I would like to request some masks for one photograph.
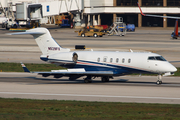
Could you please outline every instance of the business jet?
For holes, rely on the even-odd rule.
[[[34,72],[41,75],[44,77],[53,76],[56,78],[60,78],[64,76],[69,77],[69,80],[75,80],[83,76],[87,76],[84,80],[85,83],[91,83],[93,78],[97,77],[101,77],[101,82],[107,82],[113,77],[125,75],[133,73],[150,73],[157,74],[158,76],[157,84],[162,84],[162,76],[163,74],[167,75],[171,75],[178,70],[160,55],[155,53],[147,52],[134,52],[131,50],[130,52],[126,52],[98,51],[92,51],[94,50],[89,51],[83,50],[85,51],[77,51],[79,50],[71,51],[70,49],[61,47],[52,37],[48,29],[44,28],[36,28],[25,31],[27,32],[14,33],[10,33],[10,35],[22,35],[29,34],[33,36],[39,47],[42,52],[40,59],[46,62],[58,65],[67,68],[66,70],[52,70],[49,72]],[[26,65],[22,64],[23,67],[26,72],[31,72],[24,66]]]
[[[146,16],[152,17],[156,17],[165,18],[176,19],[174,30],[174,32],[172,32],[171,37],[174,39],[178,39],[176,38],[180,37],[179,33],[180,33],[179,31],[178,33],[178,19],[180,19],[180,17],[170,16],[163,16],[157,15],[145,14],[143,13],[141,8],[138,2],[137,2],[141,15]]]

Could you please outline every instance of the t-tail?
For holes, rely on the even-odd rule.
[[[45,28],[33,28],[35,29],[26,30],[26,32],[12,33],[9,34],[12,35],[22,35],[29,34],[33,36],[41,51],[43,55],[48,55],[53,54],[59,52],[69,52],[70,50],[71,49],[62,48],[52,37],[49,31],[50,30],[48,30]]]

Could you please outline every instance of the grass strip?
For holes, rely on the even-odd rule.
[[[31,71],[49,71],[53,70],[64,69],[63,67],[57,66],[53,64],[37,64],[31,63],[27,63],[25,64],[27,68]],[[24,72],[23,68],[22,68],[20,63],[0,63],[0,71],[3,72]]]
[[[31,71],[49,71],[53,70],[64,69],[63,67],[57,66],[53,64],[37,64],[31,63],[27,63],[25,64],[27,68]],[[20,63],[0,63],[0,72],[24,72],[22,68]],[[174,76],[180,76],[180,68],[176,68],[178,69],[176,73],[175,72]],[[144,75],[151,75],[151,74],[141,74]],[[132,75],[136,75],[138,74],[134,74]],[[152,74],[152,76],[153,75],[155,74]]]
[[[42,100],[20,99],[10,99],[0,98],[0,119],[3,120],[9,119],[16,120],[22,119],[31,120],[37,120],[41,119],[48,120],[52,119],[57,120],[61,119],[62,120],[70,120],[75,119],[82,120],[86,119],[87,120],[96,120],[100,119],[111,120],[126,119],[130,120],[134,119],[142,119],[167,120],[175,120],[180,118],[180,105],[166,104],[154,104],[134,103],[130,103],[108,102],[95,102],[73,101],[69,101],[47,100]]]

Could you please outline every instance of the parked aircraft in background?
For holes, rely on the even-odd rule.
[[[180,37],[180,32],[178,30],[178,20],[176,20],[175,29],[174,27],[174,32],[172,32],[171,37],[174,39],[178,39],[176,38]]]
[[[70,51],[72,50],[66,48],[62,48],[52,37],[49,31],[45,28],[35,28],[33,29],[27,30],[26,32],[14,33],[9,34],[12,35],[20,35],[29,34],[33,36],[39,47],[42,52],[40,59],[46,62],[47,62],[58,65],[58,66],[62,66],[67,68],[67,70],[53,70],[49,72],[34,72],[41,75],[44,77],[47,77],[53,74],[54,78],[60,78],[64,76],[70,77],[69,78],[69,80],[75,80],[83,76],[87,76],[84,80],[85,83],[89,83],[92,82],[92,78],[99,77],[101,77],[102,82],[108,82],[110,78],[112,78],[116,76],[120,76],[129,74],[134,73],[150,73],[157,74],[158,76],[157,84],[161,84],[162,82],[161,78],[162,74],[168,75],[172,75],[173,73],[177,71],[177,69],[160,55],[154,53],[148,52],[133,52],[132,50],[129,52],[125,52],[97,51],[92,51],[94,50],[89,51],[83,50],[85,51]],[[26,72],[30,71],[22,64]]]
[[[140,7],[139,3],[137,2],[139,8],[141,13],[141,15],[145,16],[154,17],[167,18],[173,19],[177,19],[175,25],[174,32],[172,32],[171,37],[174,39],[178,39],[176,38],[180,37],[180,33],[179,35],[180,32],[178,32],[178,19],[180,19],[180,17],[168,16],[163,16],[155,15],[145,14],[143,13],[141,8]]]

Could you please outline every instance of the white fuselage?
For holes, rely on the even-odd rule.
[[[178,70],[174,67],[174,66],[164,59],[156,60],[157,59],[152,60],[148,58],[151,57],[162,57],[159,55],[154,53],[140,52],[119,52],[101,51],[74,51],[70,52],[62,52],[51,55],[48,56],[48,62],[56,64],[61,66],[68,67],[78,68],[82,68],[82,67],[86,69],[86,71],[92,71],[97,70],[106,71],[114,69],[115,71],[121,70],[116,73],[121,75],[121,71],[126,73],[141,73],[145,72],[162,74],[163,73],[174,72]],[[77,61],[73,61],[73,55],[75,52],[78,56]],[[122,70],[124,70],[126,71],[122,71]]]

